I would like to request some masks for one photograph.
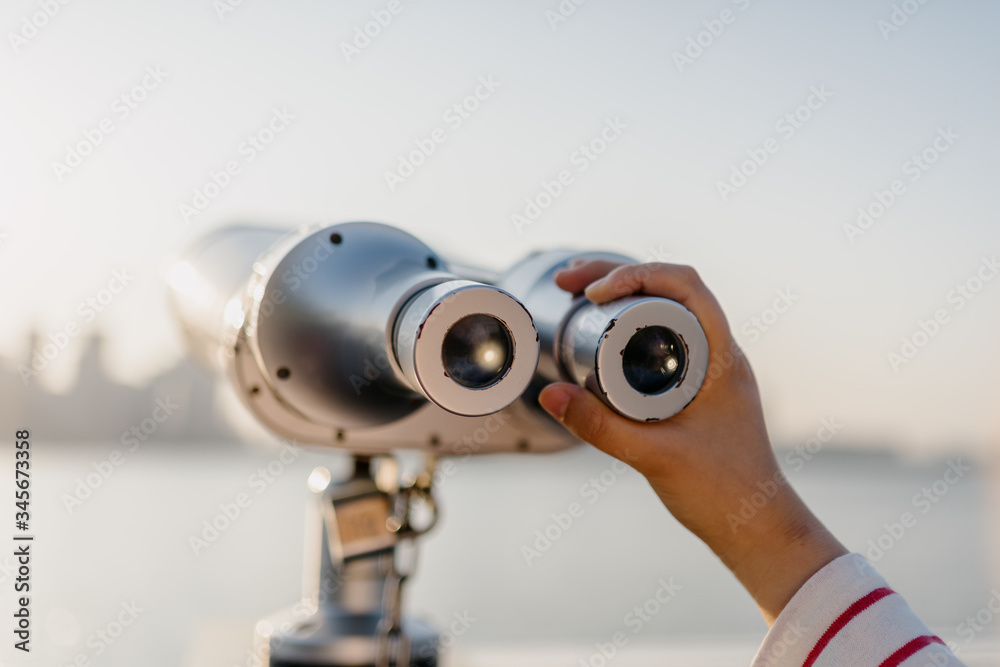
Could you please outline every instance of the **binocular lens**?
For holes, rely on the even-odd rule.
[[[622,367],[626,380],[636,391],[649,395],[659,394],[671,388],[682,377],[685,363],[684,346],[675,333],[664,326],[649,326],[641,329],[633,335],[625,347],[622,356]]]
[[[442,358],[445,369],[452,379],[463,386],[474,389],[482,389],[494,384],[502,378],[510,368],[513,357],[513,344],[510,333],[505,324],[495,317],[483,314],[471,314],[457,321],[447,332],[442,345]]]

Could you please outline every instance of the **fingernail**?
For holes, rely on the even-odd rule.
[[[561,387],[550,387],[543,390],[539,397],[539,403],[552,417],[561,422],[564,417],[571,399],[571,395]]]
[[[585,295],[590,296],[596,291],[603,287],[606,282],[606,278],[602,278],[587,286],[584,291]]]

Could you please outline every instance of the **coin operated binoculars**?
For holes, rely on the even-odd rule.
[[[387,225],[358,222],[289,230],[241,226],[209,233],[170,267],[170,300],[191,353],[225,377],[250,413],[277,436],[296,443],[347,450],[353,455],[353,472],[338,482],[322,467],[310,474],[310,530],[304,596],[297,606],[257,623],[255,646],[262,663],[275,667],[437,666],[437,635],[431,627],[401,615],[401,591],[414,563],[416,538],[434,525],[438,514],[433,495],[434,462],[438,457],[468,453],[462,438],[488,424],[491,437],[474,452],[552,452],[578,443],[536,405],[539,390],[552,381],[569,381],[587,387],[618,413],[640,422],[666,419],[683,409],[696,396],[708,367],[708,343],[696,318],[679,303],[657,297],[631,296],[599,306],[557,288],[553,275],[576,259],[600,259],[629,264],[630,258],[608,253],[558,250],[535,253],[500,275],[450,263],[413,236]],[[392,452],[408,449],[423,452],[427,466],[417,473],[401,475]]]

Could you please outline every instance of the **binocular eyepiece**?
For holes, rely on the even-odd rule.
[[[226,372],[246,405],[266,426],[298,441],[332,445],[330,434],[372,431],[406,421],[429,403],[437,408],[436,421],[487,416],[503,411],[540,382],[571,381],[588,388],[623,416],[642,421],[665,419],[680,411],[696,394],[707,369],[708,346],[697,319],[676,301],[639,295],[599,305],[561,291],[553,282],[554,273],[576,258],[603,258],[628,264],[629,258],[611,254],[550,251],[533,255],[494,280],[475,281],[409,234],[383,224],[360,222],[302,229],[295,233],[251,227],[226,228],[208,235],[171,268],[170,289],[173,306],[193,352]],[[535,405],[528,411],[541,420]],[[435,435],[422,440],[434,444]]]
[[[542,351],[538,374],[543,382],[568,381],[588,388],[621,415],[637,421],[656,421],[669,418],[681,411],[698,393],[707,371],[708,349],[706,337],[697,319],[681,304],[661,297],[631,296],[596,305],[583,297],[570,295],[555,284],[554,275],[575,260],[602,260],[625,264],[632,262],[628,257],[607,253],[584,253],[556,250],[536,254],[511,268],[497,283],[522,300],[533,315],[541,337]]]

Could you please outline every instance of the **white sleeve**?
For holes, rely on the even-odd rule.
[[[810,578],[786,606],[768,633],[753,662],[751,667],[959,667],[963,665],[941,639],[934,635],[913,612],[902,597],[890,589],[885,581],[861,554],[849,554],[834,560]]]

